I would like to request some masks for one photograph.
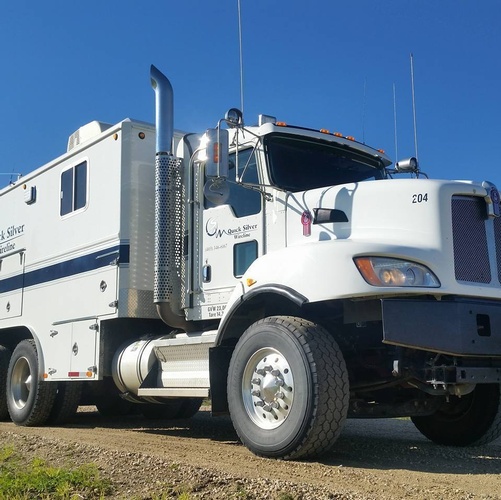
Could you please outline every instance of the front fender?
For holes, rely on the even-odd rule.
[[[236,289],[229,302],[233,301],[257,288],[279,285],[281,289],[289,290],[311,302],[315,302],[332,299],[375,294],[375,288],[367,284],[360,274],[353,261],[354,256],[368,253],[389,255],[396,253],[389,251],[389,245],[363,244],[349,240],[331,240],[329,241],[320,241],[310,244],[291,246],[265,255],[254,261],[241,279],[241,286]],[[402,255],[402,248],[397,254]]]
[[[241,279],[229,300],[220,325],[221,334],[219,338],[223,338],[228,327],[245,305],[253,304],[254,308],[260,307],[270,314],[290,314],[299,311],[303,304],[354,298],[372,298],[404,294],[430,294],[431,288],[377,287],[370,285],[364,280],[353,261],[353,257],[361,255],[377,255],[412,260],[429,266],[433,269],[432,262],[439,260],[439,251],[426,248],[412,248],[394,243],[389,243],[359,240],[327,240],[292,246],[266,254],[254,261]],[[251,315],[256,320],[264,317],[264,313],[258,314],[249,307],[239,314]],[[267,300],[276,301],[280,308],[268,305]],[[444,289],[434,288],[432,293],[444,293]],[[290,310],[283,304],[290,304]]]

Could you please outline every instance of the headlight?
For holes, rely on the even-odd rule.
[[[358,257],[353,260],[365,280],[370,284],[374,286],[391,287],[440,287],[440,283],[437,277],[426,267],[420,264],[408,261],[398,259],[378,257]]]

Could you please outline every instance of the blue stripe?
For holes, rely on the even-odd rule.
[[[3,293],[45,283],[56,280],[69,277],[111,265],[117,256],[120,264],[128,264],[130,257],[130,246],[124,244],[112,247],[71,259],[39,269],[5,279],[0,280],[0,293]]]

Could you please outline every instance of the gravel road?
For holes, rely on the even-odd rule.
[[[184,493],[184,498],[293,500],[297,499],[501,499],[501,438],[486,446],[471,448],[452,448],[434,445],[421,436],[409,420],[349,420],[334,450],[318,461],[290,462],[258,458],[240,444],[228,417],[210,417],[209,411],[200,411],[192,420],[164,422],[132,416],[115,419],[101,417],[94,407],[83,407],[67,425],[60,427],[27,428],[4,422],[0,423],[0,446],[13,445],[27,456],[38,456],[55,465],[76,465],[92,462],[97,464],[103,476],[113,482],[113,498],[142,499],[177,498]]]

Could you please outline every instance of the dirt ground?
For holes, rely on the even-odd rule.
[[[208,411],[200,411],[192,420],[166,422],[147,420],[134,415],[118,419],[104,418],[92,407],[83,407],[69,423],[61,427],[26,428],[0,422],[0,446],[11,444],[28,457],[38,456],[55,465],[75,465],[92,462],[97,463],[102,476],[113,481],[113,498],[141,499],[184,498],[293,500],[303,499],[501,499],[501,438],[486,446],[471,448],[453,448],[434,445],[421,436],[409,420],[349,420],[336,446],[328,455],[317,461],[290,462],[258,458],[240,444],[228,418],[210,416]]]

